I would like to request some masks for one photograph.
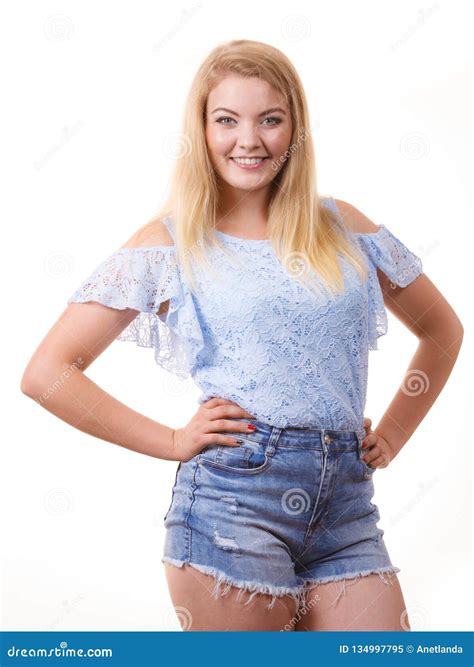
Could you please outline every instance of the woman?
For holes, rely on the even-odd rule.
[[[383,225],[377,226],[353,206],[341,200],[318,196],[308,110],[302,84],[292,64],[278,49],[255,41],[235,40],[216,47],[198,69],[188,97],[183,124],[184,153],[177,161],[168,200],[156,217],[101,263],[70,297],[67,309],[36,351],[25,372],[21,389],[31,397],[39,395],[66,362],[76,370],[67,381],[69,392],[58,392],[44,405],[57,416],[89,434],[151,456],[179,462],[169,510],[164,518],[166,537],[163,559],[171,597],[188,630],[409,630],[402,592],[379,527],[379,509],[372,503],[374,471],[389,464],[413,434],[446,383],[460,348],[464,330],[457,315],[423,272],[421,260]],[[117,338],[153,348],[156,362],[180,377],[191,376],[202,391],[197,412],[187,425],[175,430],[154,421],[120,403],[87,378],[83,371]],[[377,350],[377,338],[387,332],[387,306],[420,340],[408,370],[430,379],[426,392],[415,395],[400,388],[374,431],[364,416],[369,350]]]

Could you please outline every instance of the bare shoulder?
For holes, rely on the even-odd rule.
[[[151,247],[158,246],[174,246],[173,240],[167,228],[162,219],[154,219],[145,224],[136,231],[122,247],[125,248]]]
[[[349,230],[354,233],[372,233],[377,232],[381,227],[377,225],[358,209],[349,203],[338,199],[334,199],[343,220]]]

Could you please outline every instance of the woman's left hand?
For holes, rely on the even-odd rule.
[[[394,454],[388,442],[379,434],[371,429],[371,425],[372,421],[368,418],[364,418],[364,427],[367,433],[367,434],[362,443],[362,447],[364,450],[364,454],[363,459],[368,466],[375,468],[386,468],[394,457]]]

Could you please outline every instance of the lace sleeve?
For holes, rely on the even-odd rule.
[[[422,262],[420,258],[403,244],[388,228],[381,224],[379,230],[374,233],[361,233],[356,235],[363,249],[372,261],[392,282],[401,287],[405,287],[423,272]]]
[[[92,273],[74,292],[67,303],[94,301],[116,309],[130,308],[138,311],[137,316],[118,336],[118,340],[135,342],[139,346],[153,348],[156,363],[181,378],[189,377],[203,345],[203,338],[192,296],[182,283],[177,264],[174,246],[120,248],[98,265]],[[158,313],[161,304],[169,300],[168,311]]]
[[[382,292],[377,274],[377,267],[395,284],[400,287],[406,287],[418,277],[423,271],[422,260],[414,253],[386,227],[381,223],[378,231],[373,233],[358,233],[354,234],[361,248],[369,260],[368,297],[368,319],[369,349],[377,350],[377,338],[387,333],[388,327],[388,320]]]
[[[342,226],[351,239],[355,239],[368,260],[369,275],[367,284],[368,298],[368,341],[370,350],[377,350],[377,338],[387,333],[388,329],[388,318],[384,303],[383,295],[377,275],[377,268],[381,270],[393,283],[400,287],[406,287],[423,272],[422,260],[413,252],[384,225],[380,224],[377,232],[365,233],[359,233],[348,231],[334,198],[329,196],[321,198],[322,203],[335,214],[336,221]]]

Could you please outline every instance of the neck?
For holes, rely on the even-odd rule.
[[[244,228],[264,228],[268,219],[269,189],[265,188],[253,191],[238,190],[234,188],[227,188],[221,192],[221,196],[217,211],[217,223],[222,222],[222,226],[229,225],[240,225]]]

